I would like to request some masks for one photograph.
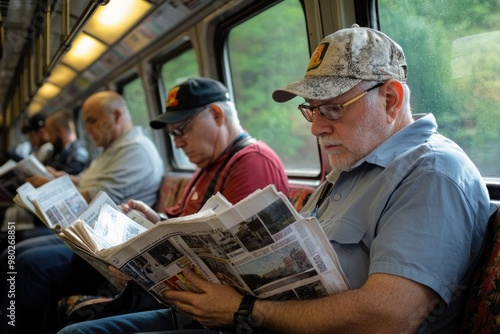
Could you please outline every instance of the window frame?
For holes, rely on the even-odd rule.
[[[215,59],[217,60],[216,64],[217,74],[224,79],[224,81],[230,92],[232,101],[235,101],[231,73],[229,68],[228,39],[231,30],[241,24],[251,19],[283,1],[270,1],[262,2],[256,1],[236,12],[218,23],[213,34]],[[299,182],[304,181],[308,182],[320,180],[324,180],[327,169],[329,172],[328,161],[317,143],[318,157],[319,164],[317,173],[300,173],[300,171],[291,171],[285,167],[288,178]],[[310,46],[310,29],[304,0],[297,0],[300,4],[304,13],[304,18],[306,26],[307,40]],[[312,54],[311,47],[309,47],[309,56]]]
[[[156,82],[157,89],[154,90],[154,97],[158,104],[160,112],[164,112],[167,93],[161,74],[163,65],[169,61],[177,57],[190,50],[194,50],[195,56],[197,57],[195,48],[191,41],[188,40],[181,43],[171,50],[151,59],[149,63],[153,73],[152,81]],[[166,148],[166,162],[168,165],[168,169],[173,172],[186,172],[190,173],[194,172],[197,168],[184,168],[178,164],[177,157],[179,153],[175,152],[178,150],[174,146],[173,140],[170,137],[165,131],[159,131],[157,130],[159,138],[163,141]],[[198,64],[198,72],[200,69],[199,62]]]

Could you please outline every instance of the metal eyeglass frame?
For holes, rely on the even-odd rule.
[[[327,104],[314,107],[304,103],[298,105],[298,108],[301,112],[305,119],[309,122],[313,122],[313,116],[315,111],[318,110],[322,117],[328,120],[332,121],[340,119],[345,115],[344,108],[352,104],[363,97],[370,91],[376,88],[381,87],[385,83],[377,83],[377,84],[358,95],[341,105],[339,104]]]

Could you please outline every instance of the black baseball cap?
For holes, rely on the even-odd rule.
[[[35,131],[45,126],[45,120],[46,116],[40,113],[38,113],[29,118],[27,122],[27,123],[23,125],[22,129],[22,133],[27,133],[31,131]]]
[[[178,123],[192,116],[202,107],[214,102],[229,101],[229,94],[227,89],[221,82],[208,78],[191,78],[169,90],[167,99],[165,112],[160,115],[150,122],[150,126],[155,129],[160,129],[164,127],[168,124]]]

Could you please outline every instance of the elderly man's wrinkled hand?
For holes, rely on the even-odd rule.
[[[137,200],[130,200],[126,203],[120,204],[120,208],[124,211],[123,212],[127,213],[132,210],[136,210],[137,211],[143,216],[151,222],[155,223],[161,220],[157,212],[155,211],[146,204],[144,202]]]
[[[67,174],[65,171],[60,171],[56,170],[53,168],[49,166],[47,166],[47,170],[56,178],[63,176]]]
[[[187,267],[183,269],[183,274],[189,283],[201,292],[197,293],[184,291],[178,291],[170,290],[163,293],[164,300],[176,309],[192,318],[208,328],[223,327],[229,326],[233,324],[233,318],[234,314],[238,309],[242,299],[242,295],[232,288],[226,285],[211,283],[198,276],[190,269]]]

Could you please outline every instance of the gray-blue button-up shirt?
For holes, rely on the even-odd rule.
[[[418,120],[393,135],[348,171],[342,172],[334,170],[326,179],[333,184],[332,192],[315,213],[338,256],[342,267],[352,288],[360,288],[371,273],[386,273],[403,277],[427,286],[437,292],[444,303],[422,326],[423,332],[446,331],[451,328],[460,307],[472,265],[477,261],[486,232],[488,218],[496,209],[490,202],[487,189],[479,172],[463,151],[455,143],[438,133],[435,118],[432,114],[417,116]],[[314,211],[325,182],[315,191],[301,213],[306,216]]]

